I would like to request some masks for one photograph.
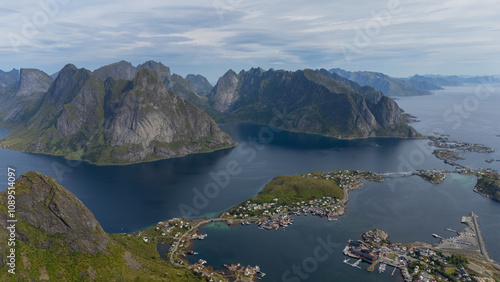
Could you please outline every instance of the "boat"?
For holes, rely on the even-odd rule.
[[[388,266],[384,263],[381,263],[379,266],[379,273],[381,273],[385,271],[386,270],[386,266]]]
[[[198,263],[202,265],[207,263],[207,261],[202,259],[199,259]]]

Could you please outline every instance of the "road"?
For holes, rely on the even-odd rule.
[[[211,222],[216,222],[227,221],[224,219],[217,218],[215,219],[208,219],[201,222],[200,222],[191,229],[179,237],[178,241],[174,244],[174,248],[171,253],[170,256],[170,262],[174,265],[182,267],[186,267],[186,265],[180,264],[175,262],[174,260],[174,256],[182,240],[191,233],[198,229],[201,225],[203,225],[207,224]]]

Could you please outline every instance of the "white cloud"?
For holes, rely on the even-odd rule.
[[[191,1],[188,5],[180,1],[130,0],[114,1],[108,0],[70,1],[49,17],[47,23],[36,26],[37,32],[31,36],[22,35],[26,20],[33,22],[33,17],[45,11],[40,6],[28,0],[4,2],[0,22],[0,34],[4,35],[0,43],[0,69],[31,66],[53,72],[70,61],[80,66],[92,69],[104,64],[123,59],[137,64],[149,59],[162,60],[171,66],[173,71],[195,72],[210,70],[211,81],[230,68],[243,69],[259,66],[267,68],[277,65],[286,69],[328,67],[337,67],[379,70],[402,76],[417,73],[427,73],[425,66],[441,64],[443,73],[484,74],[495,71],[500,55],[497,50],[500,45],[500,19],[497,14],[500,9],[500,1],[486,0],[480,3],[470,0],[439,1],[423,0],[400,1],[401,13],[391,14],[389,24],[383,26],[350,61],[345,60],[341,46],[355,43],[356,38],[368,26],[384,20],[381,13],[388,10],[388,3],[399,0],[309,1],[300,0],[254,1],[233,0]],[[24,40],[14,49],[7,34],[15,34]]]

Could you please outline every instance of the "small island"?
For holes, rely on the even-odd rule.
[[[446,173],[449,171],[443,170],[436,170],[432,169],[434,170],[415,170],[412,175],[417,175],[421,177],[423,179],[431,183],[436,184],[441,184],[446,178]]]
[[[475,187],[474,191],[484,196],[495,200],[500,202],[500,174],[497,172],[492,170],[486,169],[487,170],[475,171],[478,180]]]
[[[429,145],[434,147],[448,149],[462,150],[467,151],[481,153],[491,153],[495,151],[494,149],[481,144],[477,144],[457,141],[450,140],[446,137],[440,136],[439,137],[435,136],[430,136],[429,138],[430,140]]]
[[[457,163],[456,161],[461,160],[465,160],[465,158],[458,153],[454,151],[445,149],[437,149],[433,151],[433,154],[438,158],[442,160],[447,164],[457,167],[465,167],[462,165]]]

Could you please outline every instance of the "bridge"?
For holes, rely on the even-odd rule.
[[[413,171],[409,172],[396,172],[378,173],[378,175],[380,175],[382,177],[400,177],[409,176],[413,175]]]

